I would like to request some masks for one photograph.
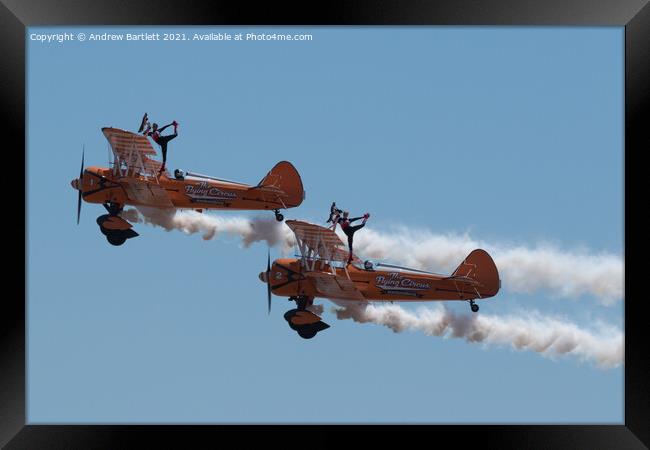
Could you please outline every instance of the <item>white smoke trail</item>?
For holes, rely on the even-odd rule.
[[[354,252],[364,258],[383,259],[420,269],[450,274],[473,249],[482,248],[489,252],[495,260],[504,287],[515,293],[530,293],[544,289],[549,290],[562,297],[577,297],[584,294],[595,295],[604,305],[612,305],[623,298],[623,262],[621,257],[610,254],[596,254],[585,251],[565,252],[549,245],[534,247],[493,245],[473,239],[466,235],[451,235],[433,234],[427,231],[416,231],[399,228],[394,233],[382,233],[366,227],[355,235]],[[140,207],[123,211],[122,216],[133,222],[143,222],[163,227],[168,230],[177,229],[189,234],[201,232],[206,241],[221,233],[239,236],[246,248],[254,242],[265,241],[271,246],[280,245],[284,254],[288,253],[295,244],[293,233],[284,223],[280,223],[271,218],[220,217],[191,211],[179,211]],[[347,242],[340,229],[336,232]]]
[[[317,315],[322,316],[324,312],[324,305],[317,304],[313,304],[306,307],[307,310]]]
[[[540,245],[534,248],[515,246],[491,245],[487,243],[475,240],[466,235],[450,235],[432,234],[426,231],[414,231],[399,229],[394,233],[382,233],[366,228],[355,235],[355,252],[365,257],[381,259],[386,258],[416,268],[451,273],[473,249],[482,248],[492,255],[498,268],[504,287],[515,293],[529,293],[543,289],[550,290],[562,297],[577,297],[584,294],[595,295],[603,305],[611,305],[623,299],[624,265],[621,257],[611,254],[596,254],[585,251],[566,252],[549,245]]]
[[[600,324],[596,332],[583,329],[573,323],[542,315],[537,312],[527,313],[526,317],[505,316],[501,317],[482,314],[457,314],[442,306],[433,309],[422,308],[415,314],[393,305],[378,306],[370,305],[366,307],[353,305],[333,309],[338,319],[350,319],[362,323],[371,322],[385,326],[397,333],[408,330],[419,330],[428,335],[446,338],[462,338],[469,342],[499,345],[509,345],[515,349],[533,351],[551,358],[563,355],[572,355],[582,360],[589,360],[601,368],[613,368],[622,364],[624,356],[624,342],[622,332],[614,327]]]
[[[286,242],[287,237],[283,225],[272,218],[261,218],[223,217],[200,213],[193,211],[177,211],[173,209],[166,209],[143,207],[136,209],[124,210],[120,215],[131,222],[142,222],[161,227],[169,231],[175,229],[182,231],[187,234],[202,233],[203,240],[209,240],[222,233],[239,236],[245,248],[255,242],[266,241],[269,246],[280,244],[284,246],[291,245]]]

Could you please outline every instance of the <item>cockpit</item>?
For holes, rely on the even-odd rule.
[[[351,263],[354,267],[360,270],[371,271],[375,271],[375,263],[370,260],[366,260],[362,263],[358,261],[356,261]]]

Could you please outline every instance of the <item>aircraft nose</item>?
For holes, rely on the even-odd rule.
[[[79,180],[76,178],[71,181],[71,185],[75,190],[79,190]]]
[[[266,272],[260,272],[259,274],[259,278],[262,282],[267,283],[268,277]]]

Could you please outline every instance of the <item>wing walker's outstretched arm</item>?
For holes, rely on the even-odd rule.
[[[333,202],[330,208],[330,212],[329,217],[326,223],[330,223],[331,221],[332,225],[328,228],[335,230],[339,220],[339,218],[342,212],[342,210],[338,209],[335,202]]]

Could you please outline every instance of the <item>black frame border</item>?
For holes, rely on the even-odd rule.
[[[625,287],[626,291],[625,318],[625,425],[435,425],[435,429],[421,428],[397,431],[436,433],[436,442],[470,441],[502,448],[648,448],[650,441],[650,401],[648,353],[644,345],[645,298],[631,296],[631,267],[626,264],[641,252],[632,239],[641,222],[628,220],[629,206],[647,205],[647,201],[633,201],[640,195],[635,181],[644,180],[643,165],[631,163],[649,145],[648,128],[643,119],[649,111],[650,82],[650,7],[647,0],[415,0],[381,0],[329,1],[319,4],[253,3],[249,1],[141,0],[136,2],[60,0],[0,0],[0,90],[4,136],[25,149],[25,45],[26,27],[41,25],[415,25],[625,26]],[[5,325],[0,330],[0,445],[8,449],[31,448],[139,448],[139,439],[147,439],[150,448],[153,441],[166,448],[176,444],[187,446],[187,440],[202,439],[215,444],[223,442],[225,432],[243,443],[249,441],[241,426],[93,425],[26,425],[25,296],[6,295],[1,316]],[[329,428],[305,425],[308,441],[324,443],[333,437]],[[382,438],[395,430],[375,427],[371,430],[347,430],[363,433],[361,439]],[[288,432],[287,428],[259,425],[248,425],[264,437]],[[26,192],[26,154],[10,164],[24,167]],[[27,282],[25,245],[24,286],[26,294]]]

